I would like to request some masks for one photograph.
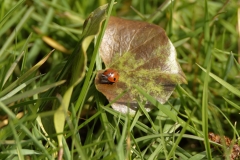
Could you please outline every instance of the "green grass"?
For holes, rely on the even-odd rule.
[[[220,150],[211,149],[207,135],[209,131],[235,139],[239,138],[240,82],[240,60],[238,52],[238,5],[237,1],[223,0],[216,1],[198,0],[183,0],[179,1],[163,0],[141,1],[137,0],[127,1],[118,1],[113,5],[114,1],[94,0],[63,1],[57,0],[48,1],[2,0],[0,6],[0,159],[56,159],[61,151],[64,159],[151,159],[191,159],[195,160],[223,158],[230,151],[224,144]],[[136,85],[135,88],[150,102],[156,106],[150,113],[145,111],[143,104],[139,103],[139,109],[134,116],[125,115],[114,111],[104,96],[96,90],[94,83],[95,74],[97,70],[104,68],[98,55],[98,50],[105,27],[105,23],[100,27],[101,17],[96,21],[83,24],[85,19],[97,8],[107,3],[111,4],[106,13],[108,19],[110,15],[157,24],[166,30],[167,34],[176,48],[179,62],[186,76],[188,84],[177,86],[169,101],[164,106]],[[89,38],[90,33],[99,36]]]

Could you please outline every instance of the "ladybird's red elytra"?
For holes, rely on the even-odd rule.
[[[119,73],[115,70],[113,69],[108,69],[104,71],[101,75],[100,79],[100,83],[105,84],[112,84],[118,81],[119,77]]]

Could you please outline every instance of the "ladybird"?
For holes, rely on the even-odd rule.
[[[118,81],[119,77],[119,75],[117,71],[113,69],[108,69],[104,71],[101,75],[100,79],[100,83],[105,84],[112,84]]]

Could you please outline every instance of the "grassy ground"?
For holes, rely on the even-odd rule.
[[[95,90],[94,81],[96,71],[95,62],[100,60],[96,55],[103,32],[99,32],[99,36],[91,43],[87,42],[88,50],[80,50],[82,56],[78,57],[69,56],[79,52],[79,47],[86,35],[82,34],[84,21],[90,13],[100,6],[111,2],[104,0],[88,0],[68,1],[54,0],[50,1],[24,0],[19,1],[9,0],[1,0],[0,5],[0,121],[0,159],[54,159],[63,153],[63,159],[195,159],[223,159],[223,155],[228,155],[230,148],[224,144],[218,149],[210,148],[208,133],[213,132],[222,136],[224,135],[236,140],[239,136],[240,85],[240,61],[238,47],[239,40],[238,3],[233,0],[221,0],[217,1],[197,0],[166,0],[136,1],[119,0],[112,8],[111,15],[157,24],[166,30],[167,34],[176,48],[179,62],[186,76],[188,84],[178,86],[169,100],[166,104],[157,106],[151,112],[140,115],[140,111],[133,117],[120,114],[112,109],[104,96]],[[91,24],[91,28],[98,28],[98,25]],[[145,96],[153,103],[155,99]],[[60,111],[59,106],[69,110]],[[229,155],[224,158],[229,159]]]

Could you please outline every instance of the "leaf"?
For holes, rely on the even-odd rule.
[[[54,115],[54,125],[57,133],[62,133],[64,129],[65,120],[67,115],[67,112],[71,98],[72,93],[75,86],[82,80],[85,75],[86,64],[87,64],[86,52],[90,44],[93,40],[95,36],[99,33],[102,22],[105,20],[106,16],[106,10],[108,5],[105,5],[98,8],[94,11],[89,16],[84,23],[83,34],[82,32],[82,37],[79,44],[80,44],[75,50],[73,53],[73,58],[74,56],[72,67],[72,73],[73,73],[70,80],[70,85],[64,94],[63,99],[60,106],[58,108]],[[62,134],[58,134],[58,137],[57,135],[59,146],[62,147],[63,145],[62,140],[63,136]]]
[[[109,68],[117,70],[120,76],[119,81],[110,85],[108,84],[101,84],[100,81],[101,75],[104,71],[98,71],[95,81],[96,88],[106,96],[109,101],[113,100],[121,93],[128,89],[127,93],[117,100],[117,104],[128,103],[136,104],[136,98],[140,98],[141,102],[146,99],[132,86],[136,84],[145,90],[149,94],[156,98],[162,104],[166,102],[175,88],[176,84],[187,83],[185,76],[176,58],[176,51],[173,45],[162,28],[156,25],[144,22],[121,19],[122,18],[111,17],[104,35],[100,49],[100,55],[107,69]]]

